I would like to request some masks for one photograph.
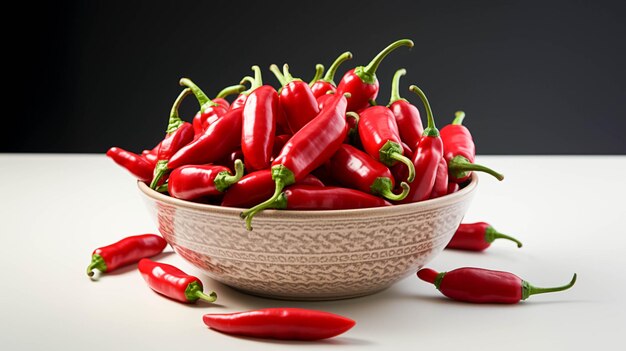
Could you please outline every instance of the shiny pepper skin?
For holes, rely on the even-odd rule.
[[[131,264],[136,263],[143,258],[154,256],[162,252],[168,244],[161,236],[154,234],[141,234],[143,235],[129,236],[113,244],[95,249],[92,254],[92,260],[90,264],[87,268],[87,273],[90,277],[94,275],[93,269],[97,269],[101,272],[111,272],[121,267]]]
[[[240,160],[236,160],[235,163],[236,174],[234,176],[227,167],[216,165],[189,165],[176,168],[171,174],[168,181],[168,193],[175,198],[186,200],[194,200],[208,196],[216,196],[221,195],[225,191],[233,184],[240,180],[243,175],[243,165]]]
[[[106,155],[114,161],[115,163],[129,171],[134,177],[143,182],[151,182],[153,175],[154,164],[153,164],[140,155],[130,152],[118,147],[112,147],[107,151]]]
[[[139,260],[138,269],[145,281],[151,289],[162,295],[177,301],[185,303],[193,303],[200,299],[210,302],[214,302],[217,297],[215,291],[208,294],[203,293],[203,287],[202,283],[197,277],[189,275],[176,267],[168,264],[156,262],[146,259]]]

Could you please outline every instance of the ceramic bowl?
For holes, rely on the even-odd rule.
[[[439,254],[450,240],[469,206],[477,187],[478,179],[475,174],[470,183],[458,192],[436,199],[415,203],[378,208],[326,211],[290,211],[268,210],[256,215],[253,220],[253,231],[247,231],[239,214],[242,209],[206,205],[175,199],[152,190],[140,181],[138,185],[147,206],[156,221],[159,231],[179,255],[217,281],[251,294],[274,298],[304,300],[328,300],[361,296],[374,293],[415,272]]]

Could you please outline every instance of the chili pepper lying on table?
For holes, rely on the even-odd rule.
[[[559,287],[543,288],[535,287],[526,281],[511,273],[470,267],[466,267],[440,273],[428,268],[420,270],[417,275],[420,279],[433,284],[446,296],[456,300],[474,303],[495,303],[512,304],[517,303],[521,300],[526,300],[529,296],[537,294],[562,291],[571,288],[576,282],[577,275],[574,274],[572,280],[567,284]]]
[[[117,164],[124,168],[139,180],[143,182],[151,182],[153,175],[154,165],[149,161],[140,155],[130,152],[118,147],[112,147],[107,151],[106,155],[112,159]]]
[[[289,72],[289,68],[286,63],[283,68],[283,75],[277,74],[278,67],[273,64],[270,68],[282,85],[279,95],[279,103],[282,110],[291,134],[295,133],[319,114],[319,109],[317,101],[308,84],[298,78],[294,78]]]
[[[171,265],[157,262],[147,259],[143,259],[139,261],[138,268],[142,276],[151,289],[169,298],[185,303],[193,303],[200,299],[210,302],[216,301],[217,297],[216,293],[211,290],[208,294],[203,292],[203,286],[201,281],[196,277],[188,275],[181,270]]]
[[[201,109],[197,112],[192,121],[194,133],[196,137],[202,134],[206,127],[225,114],[229,108],[226,101],[222,99],[226,104],[214,102],[194,83],[189,78],[182,78],[179,83],[182,86],[188,87],[197,99]]]
[[[422,123],[418,109],[412,104],[400,96],[399,89],[399,81],[402,76],[406,74],[406,69],[398,69],[393,77],[390,101],[387,105],[395,117],[401,139],[404,142],[412,149],[415,149],[421,138],[423,133],[423,128]]]
[[[299,181],[330,158],[338,149],[347,135],[347,126],[345,117],[347,102],[346,95],[337,95],[334,101],[329,104],[318,116],[292,136],[282,150],[280,154],[272,163],[272,177],[275,183],[275,191],[271,198],[241,213],[241,218],[245,219],[247,229],[252,230],[251,222],[254,215],[259,212],[274,205],[276,200],[281,194],[284,187],[295,183]]]
[[[342,78],[336,90],[338,94],[348,93],[352,95],[348,102],[347,111],[359,111],[369,106],[372,101],[376,99],[379,89],[379,83],[376,76],[376,70],[384,58],[390,53],[397,48],[403,46],[414,47],[413,41],[407,39],[403,39],[395,42],[389,45],[373,58],[371,62],[366,66],[359,66],[347,72]]]
[[[153,234],[142,234],[144,235],[131,236],[123,239],[113,244],[103,247],[98,248],[93,251],[91,264],[87,267],[87,275],[90,277],[94,275],[93,269],[97,269],[101,272],[111,272],[120,267],[135,263],[144,258],[154,256],[162,252],[167,245],[167,243],[161,236]]]
[[[327,72],[323,78],[315,81],[311,86],[311,90],[316,99],[320,98],[330,92],[334,93],[336,90],[336,85],[334,81],[334,77],[339,66],[344,62],[353,58],[352,53],[348,52],[344,52],[332,63]]]
[[[518,248],[522,248],[522,243],[518,240],[510,236],[500,233],[487,223],[483,222],[474,223],[460,224],[451,240],[445,248],[452,249],[475,251],[482,251],[488,248],[495,239],[503,238],[515,242]]]
[[[233,184],[240,180],[244,173],[244,167],[241,160],[236,160],[234,164],[236,172],[233,176],[230,170],[226,167],[218,165],[189,165],[176,168],[171,174],[168,181],[168,193],[175,198],[186,200],[193,200],[208,196],[215,196],[220,195],[228,189]]]
[[[265,200],[273,194],[275,183],[273,179],[271,170],[267,169],[253,172],[248,174],[236,183],[232,185],[224,195],[221,206],[230,207],[249,208]],[[325,186],[322,182],[312,174],[309,174],[295,184],[300,185],[312,185],[321,187]]]
[[[415,179],[415,168],[413,163],[407,157],[403,155],[403,149],[394,115],[386,106],[374,106],[364,110],[359,114],[358,131],[360,139],[364,149],[372,158],[390,167],[395,165],[398,161],[404,163],[408,168],[409,172],[407,180],[410,183]]]
[[[432,192],[437,176],[438,167],[443,156],[443,146],[441,138],[435,125],[432,111],[429,103],[425,95],[421,89],[412,84],[409,89],[420,97],[426,109],[428,123],[422,137],[417,145],[413,155],[412,162],[415,168],[415,172],[419,175],[415,182],[411,183],[411,188],[409,194],[401,203],[406,203],[422,201],[428,199]]]
[[[268,308],[265,309],[226,314],[207,314],[203,316],[203,321],[208,327],[227,334],[264,338],[288,340],[319,340],[334,337],[347,331],[355,325],[355,321],[345,317],[327,312],[297,308]]]
[[[256,66],[251,67],[255,72],[255,82],[252,87],[253,89],[246,101],[243,110],[243,124],[241,138],[241,147],[244,157],[245,164],[248,171],[261,170],[269,167],[270,163],[276,130],[277,116],[281,113],[279,105],[279,100],[278,95],[275,89],[268,85],[263,85],[260,68]]]
[[[495,177],[500,181],[504,179],[503,175],[487,167],[474,163],[475,155],[475,146],[470,131],[462,124],[465,114],[462,110],[455,113],[455,118],[452,123],[441,129],[441,136],[444,146],[444,156],[448,164],[449,174],[450,180],[459,183],[463,183],[469,179],[472,171],[481,171],[489,174]]]
[[[183,121],[179,116],[178,109],[181,103],[184,99],[192,90],[187,88],[183,90],[175,101],[171,109],[168,125],[166,132],[166,136],[160,144],[157,156],[157,161],[154,170],[153,178],[150,187],[155,190],[165,173],[169,171],[168,164],[169,159],[179,150],[193,140],[194,136],[194,132],[192,124]]]
[[[402,181],[401,187],[404,191],[400,194],[395,194],[392,192],[395,187],[395,181],[391,172],[386,166],[375,160],[366,153],[348,144],[342,144],[330,160],[330,167],[332,176],[337,182],[343,186],[380,196],[388,199],[397,201],[406,197],[409,191],[409,185]]]

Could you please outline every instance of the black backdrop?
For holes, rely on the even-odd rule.
[[[211,97],[221,88],[239,81],[255,63],[264,68],[265,82],[277,83],[267,69],[270,63],[290,63],[293,74],[310,80],[315,62],[328,66],[341,51],[350,50],[356,56],[348,65],[366,64],[376,52],[397,38],[412,38],[417,45],[410,51],[402,47],[385,60],[378,73],[381,86],[378,103],[388,101],[390,77],[397,68],[406,67],[409,73],[402,81],[403,95],[417,104],[418,100],[404,91],[410,83],[419,84],[429,96],[439,127],[450,121],[456,109],[467,111],[466,123],[474,134],[480,154],[626,154],[626,13],[623,1],[408,1],[404,2],[320,1],[307,2],[173,1],[79,1],[33,6],[18,13],[24,24],[36,28],[36,35],[12,40],[21,78],[23,105],[13,116],[23,133],[3,133],[1,152],[103,152],[113,144],[136,151],[153,146],[163,134],[171,104],[179,91],[178,80],[182,75],[194,79]],[[183,115],[189,120],[198,106],[189,98],[182,107]]]

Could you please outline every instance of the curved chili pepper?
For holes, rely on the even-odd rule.
[[[197,277],[189,275],[176,267],[168,264],[156,262],[145,258],[139,261],[138,268],[142,276],[150,288],[160,294],[172,299],[185,303],[193,303],[201,299],[211,303],[217,300],[217,294],[211,290],[208,294],[203,292],[203,286],[201,281]]]
[[[535,287],[526,281],[511,273],[470,267],[465,267],[446,272],[439,273],[431,269],[422,269],[416,274],[420,279],[433,284],[446,296],[456,300],[474,303],[497,303],[512,304],[517,303],[521,300],[525,300],[532,295],[566,290],[572,287],[576,281],[577,275],[574,274],[572,280],[567,284],[559,287],[543,288]]]
[[[192,124],[185,122],[179,117],[178,110],[180,104],[191,91],[189,88],[183,90],[175,101],[171,109],[169,121],[165,137],[161,143],[158,151],[157,160],[154,170],[153,178],[150,187],[155,190],[164,174],[169,170],[168,163],[169,159],[180,149],[191,142],[194,138],[194,132]]]
[[[175,169],[171,174],[168,181],[168,193],[176,198],[186,200],[194,200],[203,197],[220,195],[233,184],[240,180],[244,172],[244,167],[241,160],[236,160],[234,164],[236,172],[234,176],[227,167],[216,165],[193,165],[183,166]]]
[[[251,85],[249,89],[242,91],[239,95],[233,102],[230,106],[231,110],[243,107],[248,96],[252,91],[253,89],[254,82],[254,78],[249,76],[245,76],[241,81],[240,84],[242,84],[248,81]]]
[[[352,209],[391,206],[391,203],[379,197],[358,190],[340,187],[333,187],[306,185],[293,185],[286,188],[272,203],[268,204],[266,208],[293,210],[329,210]]]
[[[226,314],[205,314],[202,321],[209,327],[223,333],[261,338],[267,338],[287,340],[319,340],[333,337],[343,333],[355,326],[355,321],[345,317],[326,312],[296,308],[269,308],[265,309]]]
[[[421,89],[414,85],[411,85],[409,90],[417,94],[423,102],[427,113],[428,123],[427,128],[424,130],[423,135],[416,147],[412,160],[418,177],[415,182],[411,183],[411,190],[406,198],[401,203],[405,203],[422,201],[428,199],[433,189],[437,175],[438,166],[443,156],[443,144],[438,130],[435,125],[431,108],[425,95]]]
[[[365,150],[370,156],[388,166],[394,166],[398,161],[407,165],[409,172],[407,180],[410,184],[415,178],[415,169],[413,163],[405,156],[403,156],[403,150],[395,118],[391,110],[384,106],[373,106],[362,111],[359,115],[360,117],[358,130],[361,141]]]
[[[311,86],[311,90],[316,99],[320,98],[330,92],[336,92],[336,85],[334,81],[334,77],[339,66],[344,62],[351,59],[353,57],[351,52],[347,51],[338,56],[336,60],[332,63],[324,77],[315,81]]]
[[[249,173],[236,183],[231,186],[225,193],[220,206],[244,208],[249,208],[265,200],[273,194],[275,184],[273,179],[271,170],[267,169]],[[321,187],[325,184],[312,174],[308,174],[301,180],[296,183],[298,185],[312,185]]]
[[[458,191],[460,188],[459,184],[454,182],[450,182],[449,181],[448,186],[447,194],[451,194]]]
[[[406,197],[409,191],[409,185],[402,181],[401,187],[404,191],[400,194],[394,194],[395,182],[392,173],[387,167],[373,159],[366,153],[348,144],[342,144],[330,160],[330,167],[333,171],[332,176],[339,184],[346,187],[381,196],[391,200],[398,201]]]
[[[267,168],[270,164],[276,129],[277,116],[279,112],[279,99],[276,90],[272,87],[268,85],[263,85],[261,73],[259,66],[253,66],[252,68],[255,72],[255,82],[253,91],[249,94],[243,109],[243,120],[241,140],[241,146],[247,170],[250,171],[258,170]]]
[[[372,60],[367,66],[360,66],[347,72],[343,77],[337,87],[337,94],[351,93],[351,98],[348,102],[347,111],[358,111],[369,106],[371,101],[375,100],[378,94],[379,88],[379,83],[375,74],[378,67],[384,58],[391,52],[397,48],[403,46],[414,47],[413,41],[406,39],[402,39],[391,44],[384,49],[376,56]]]
[[[518,240],[505,234],[499,232],[486,222],[478,222],[476,223],[460,224],[457,230],[446,248],[451,249],[474,251],[482,251],[488,248],[495,239],[503,238],[515,242],[518,248],[522,248],[522,243]]]
[[[451,181],[462,183],[470,178],[472,171],[479,171],[487,173],[502,181],[505,176],[487,167],[474,163],[475,155],[475,146],[470,131],[462,124],[465,114],[462,110],[455,113],[455,118],[452,123],[442,128],[441,133],[445,151],[444,156],[448,162],[449,174]]]
[[[347,126],[345,117],[347,102],[345,95],[338,95],[334,101],[330,104],[315,118],[295,134],[291,138],[283,148],[280,154],[272,163],[272,177],[275,182],[275,191],[271,198],[241,213],[241,217],[246,220],[246,226],[248,230],[252,230],[251,222],[254,215],[274,204],[285,186],[293,184],[301,179],[329,159],[335,153],[342,143],[347,133]]]
[[[193,94],[194,94],[200,105],[200,110],[197,112],[192,121],[194,133],[196,137],[200,136],[205,129],[204,126],[209,125],[222,116],[228,111],[228,108],[211,100],[197,85],[187,78],[181,78],[179,82],[180,85],[189,88]]]
[[[324,73],[324,66],[321,64],[316,64],[315,68],[316,68],[314,77],[312,79],[308,84],[310,87],[321,78]]]
[[[111,272],[121,267],[137,262],[143,258],[154,256],[162,252],[168,244],[161,236],[153,234],[142,234],[144,235],[130,236],[125,238],[113,244],[95,249],[92,254],[91,262],[87,268],[87,275],[91,277],[94,275],[93,269],[97,269],[101,272]]]
[[[327,103],[328,104],[331,100],[332,102],[334,95],[335,97],[334,93],[328,93],[317,98],[316,100],[320,111],[323,110]]]
[[[215,162],[221,159],[234,149],[240,146],[241,142],[242,122],[242,113],[243,109],[242,108],[232,109],[221,118],[213,123],[199,136],[195,140],[188,144],[171,157],[167,165],[171,169],[190,164],[202,164]]]
[[[286,63],[283,67],[283,75],[277,74],[279,68],[275,65],[271,65],[270,69],[276,76],[282,85],[279,95],[279,103],[284,115],[291,134],[295,133],[319,114],[319,109],[318,104],[308,84],[298,78],[294,78],[289,72],[289,67]]]
[[[111,147],[105,154],[112,159],[115,163],[129,171],[134,176],[142,182],[149,182],[152,180],[154,165],[143,157],[131,152],[118,147]]]
[[[428,199],[432,199],[447,195],[448,191],[448,170],[447,163],[445,158],[441,157],[437,169],[435,179],[432,190]]]
[[[398,127],[401,140],[406,143],[412,148],[416,147],[423,133],[423,128],[422,123],[418,109],[412,104],[405,99],[400,97],[399,90],[399,84],[400,78],[406,74],[406,69],[400,69],[395,72],[392,82],[391,97],[388,106],[395,117]]]

